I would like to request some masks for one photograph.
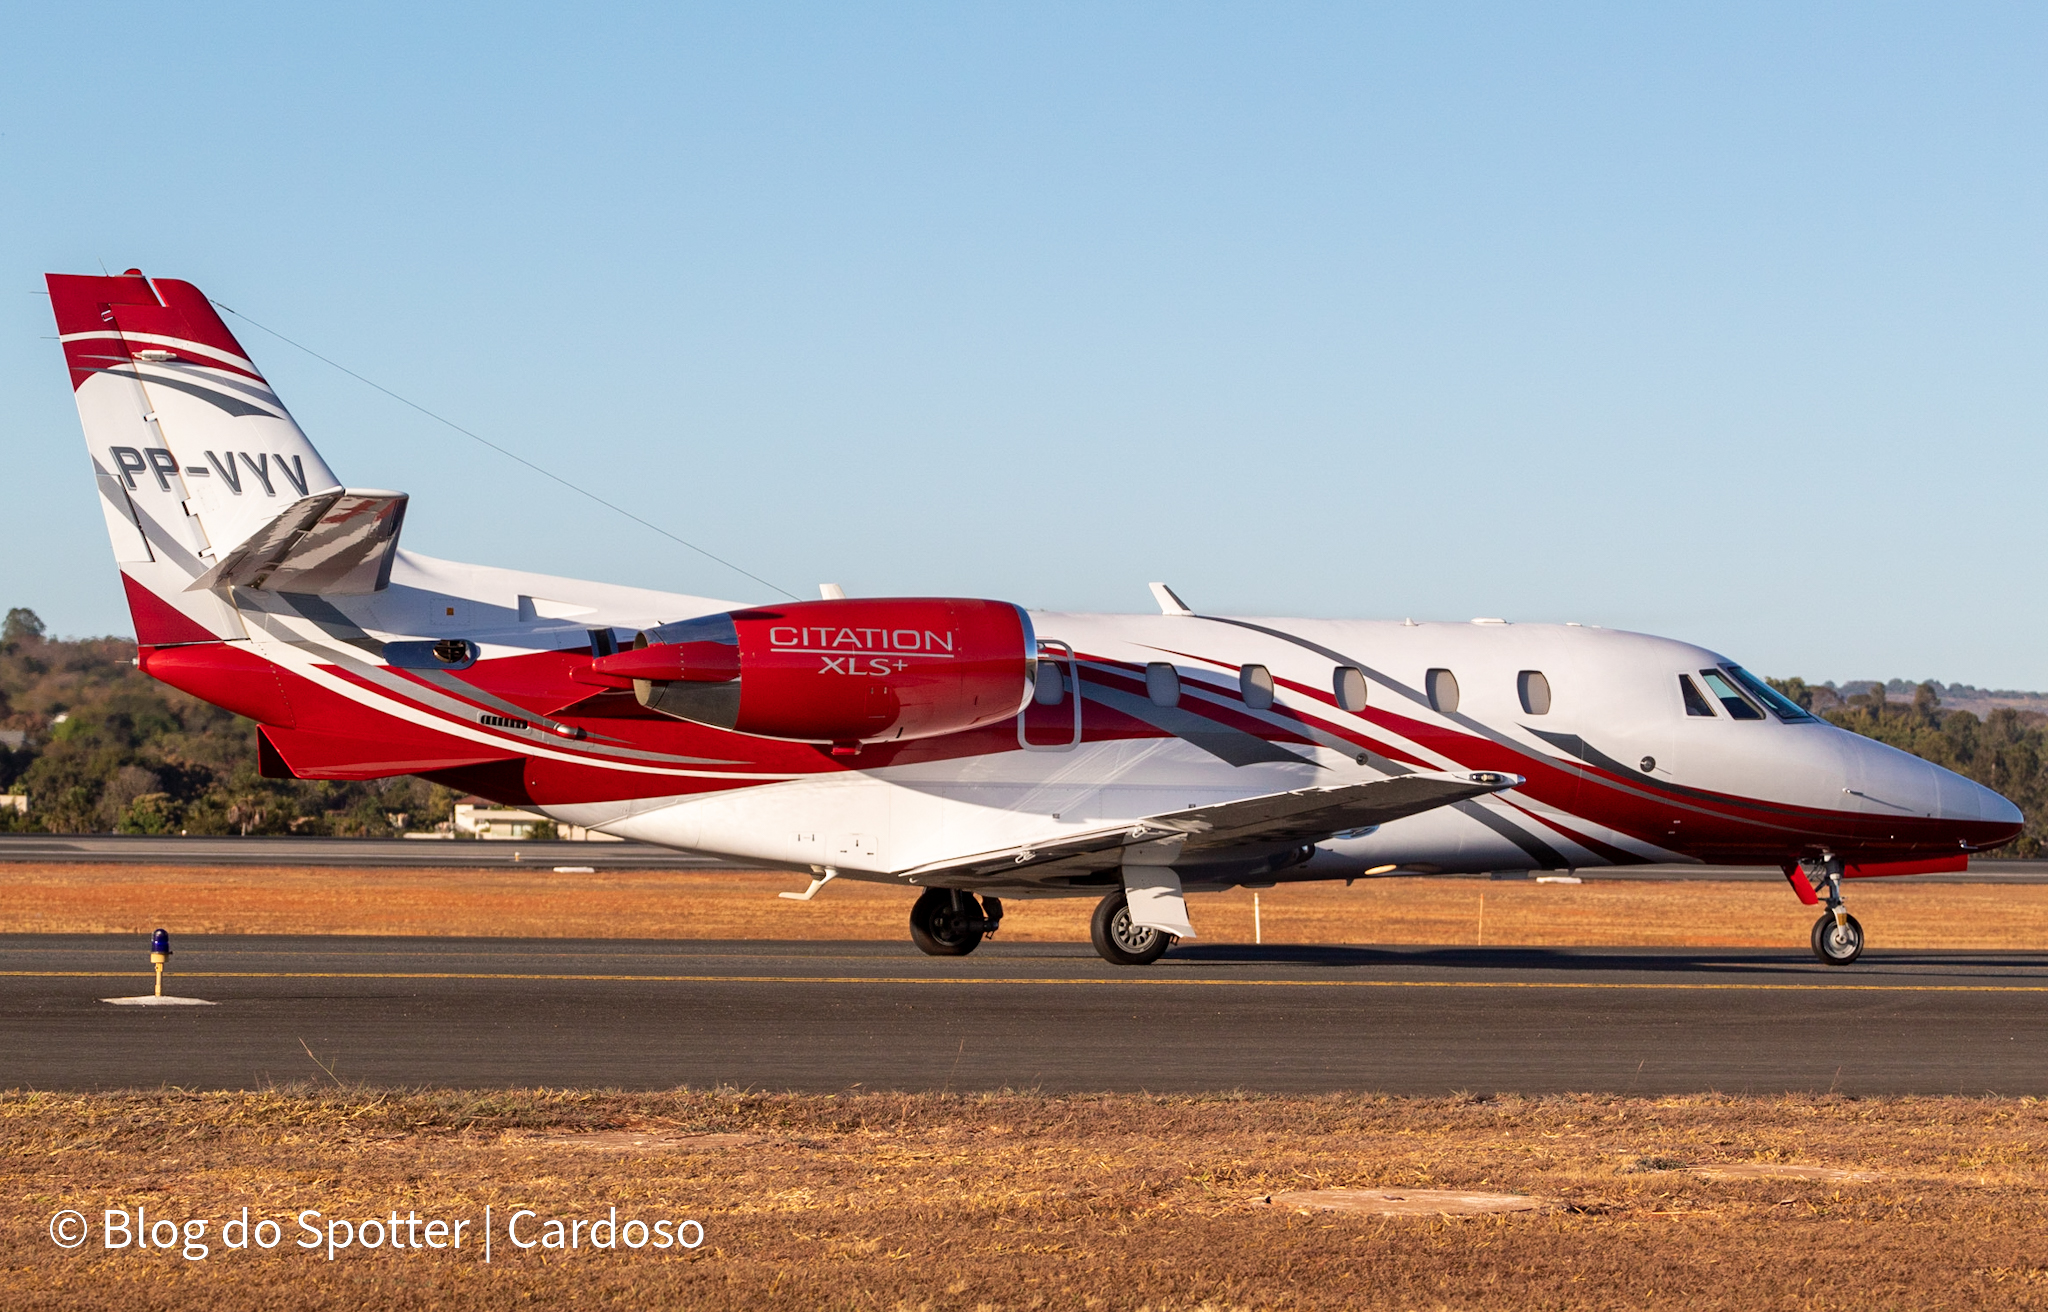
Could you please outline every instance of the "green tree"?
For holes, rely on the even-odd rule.
[[[32,610],[25,608],[12,608],[6,613],[4,621],[0,621],[0,644],[11,644],[26,640],[41,640],[46,633],[45,625]]]

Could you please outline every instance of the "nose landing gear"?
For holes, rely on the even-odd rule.
[[[1001,901],[994,897],[977,900],[974,895],[960,891],[934,888],[923,892],[913,906],[910,916],[911,937],[916,946],[930,956],[964,956],[973,951],[986,935],[995,933],[999,929],[1003,913]]]
[[[1864,946],[1864,935],[1859,922],[1845,910],[1841,889],[1843,862],[1839,857],[1830,857],[1823,861],[1802,862],[1809,883],[1823,886],[1827,910],[1816,921],[1811,932],[1811,946],[1817,958],[1825,964],[1840,966],[1852,964],[1861,956]]]

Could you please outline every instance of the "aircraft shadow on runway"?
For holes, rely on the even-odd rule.
[[[1874,950],[1850,967],[1826,967],[1805,952],[1789,948],[1682,948],[1630,950],[1538,947],[1372,947],[1337,945],[1210,945],[1187,943],[1174,946],[1161,962],[1212,965],[1275,965],[1345,969],[1401,967],[1466,970],[1620,974],[1821,975],[1847,983],[1904,974],[1985,975],[2007,976],[2017,971],[2048,970],[2048,953],[1935,950]]]

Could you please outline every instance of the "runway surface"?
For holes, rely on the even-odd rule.
[[[1878,952],[1843,970],[1785,951],[1186,947],[1150,968],[1112,969],[1083,945],[991,944],[966,959],[925,958],[907,944],[233,937],[180,939],[166,992],[214,1000],[216,1007],[144,1008],[106,1005],[99,998],[150,991],[145,953],[134,936],[0,936],[0,1087],[62,1089],[130,1087],[255,1088],[300,1082],[468,1087],[728,1085],[767,1089],[1040,1090],[1494,1092],[1808,1092],[2048,1095],[2048,953]]]

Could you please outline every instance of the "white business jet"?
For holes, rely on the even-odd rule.
[[[1822,962],[1856,961],[1864,933],[1842,903],[1844,878],[1955,870],[2021,832],[2021,813],[1993,790],[1817,719],[1724,656],[1683,642],[1577,625],[1293,620],[1201,614],[1155,583],[1158,615],[1035,612],[997,599],[840,597],[754,605],[442,561],[400,549],[405,493],[343,485],[300,429],[207,299],[193,285],[128,273],[47,278],[111,542],[148,674],[256,721],[261,770],[274,777],[352,780],[411,774],[614,835],[793,872],[917,887],[910,935],[926,953],[964,955],[1000,925],[1004,898],[1094,897],[1093,943],[1110,962],[1144,965],[1193,934],[1188,892],[1379,875],[1535,871],[1678,862],[1775,866],[1819,916],[1811,942]]]

